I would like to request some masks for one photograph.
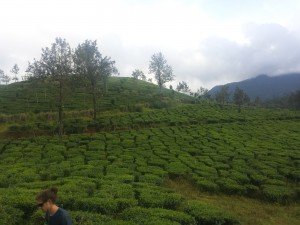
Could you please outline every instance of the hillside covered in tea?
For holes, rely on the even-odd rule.
[[[219,104],[213,100],[195,98],[169,89],[159,90],[155,84],[131,78],[111,77],[108,82],[106,91],[99,94],[97,106],[99,112],[97,118],[93,120],[91,95],[81,86],[66,90],[63,122],[64,132],[62,138],[58,137],[56,89],[49,84],[35,81],[29,81],[0,86],[0,215],[0,224],[7,225],[21,224],[34,225],[40,224],[39,219],[43,214],[35,205],[35,195],[42,189],[54,186],[58,187],[59,205],[70,212],[75,225],[117,224],[121,225],[139,225],[258,224],[295,224],[299,222],[300,134],[300,112],[286,109],[270,109],[251,106],[242,106],[241,111],[233,104]]]

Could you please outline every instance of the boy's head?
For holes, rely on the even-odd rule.
[[[44,190],[37,194],[36,199],[37,206],[41,208],[44,212],[48,211],[52,206],[56,202],[58,189],[56,187],[52,187],[52,188]]]

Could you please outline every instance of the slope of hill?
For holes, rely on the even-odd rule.
[[[278,97],[291,93],[300,89],[300,73],[294,73],[290,74],[285,74],[277,76],[272,77],[265,75],[260,75],[256,77],[245,80],[238,82],[228,83],[229,91],[231,94],[234,93],[235,88],[238,87],[246,92],[252,100],[258,97],[262,100],[272,99]],[[216,86],[211,89],[209,93],[214,96],[220,89],[222,85]]]
[[[97,107],[99,111],[104,111],[116,109],[121,109],[121,111],[129,111],[138,104],[141,105],[152,108],[160,108],[160,104],[170,104],[182,102],[188,102],[192,100],[190,96],[174,91],[167,89],[162,90],[165,99],[162,101],[158,101],[159,90],[157,85],[148,82],[126,77],[112,77],[108,79],[107,92],[98,93],[98,105]],[[28,82],[20,82],[7,85],[0,85],[0,113],[10,114],[26,112],[41,112],[56,111],[57,87],[41,82],[26,81]],[[88,91],[84,88],[79,86],[79,87],[73,89],[69,88],[65,90],[65,99],[64,110],[68,111],[73,110],[84,110],[92,108],[92,98]]]
[[[32,225],[38,224],[36,220],[42,212],[34,206],[34,196],[40,190],[54,185],[59,188],[59,204],[71,212],[75,225],[117,224],[122,225],[181,225],[214,224],[230,225],[245,224],[276,224],[285,216],[284,225],[295,225],[299,196],[297,185],[300,177],[298,167],[300,143],[299,136],[299,120],[293,118],[284,120],[262,120],[232,121],[206,124],[137,129],[97,133],[92,135],[72,135],[64,137],[62,142],[52,137],[40,137],[17,140],[0,140],[0,212],[4,220],[3,225],[15,225],[19,224]],[[182,178],[200,192],[208,196],[215,193],[228,195],[227,202],[230,202],[230,196],[236,196],[244,202],[250,203],[249,198],[259,198],[261,207],[266,202],[275,202],[283,204],[294,203],[287,208],[279,205],[271,207],[259,219],[257,213],[240,214],[243,210],[237,204],[233,211],[217,203],[209,204],[200,199],[194,199],[192,195],[187,197],[172,189],[166,188],[164,184],[166,180],[176,180],[176,178]],[[158,113],[155,117],[160,118]]]
[[[0,225],[38,225],[43,214],[35,205],[34,197],[40,190],[54,186],[59,187],[58,204],[70,212],[74,225],[187,225],[208,224],[231,225],[274,224],[295,225],[299,220],[299,190],[300,112],[286,109],[269,109],[244,106],[240,113],[234,105],[221,106],[212,102],[204,101],[197,104],[189,104],[191,97],[164,89],[162,98],[158,93],[157,86],[128,78],[112,78],[109,82],[109,92],[99,97],[99,107],[102,111],[95,122],[90,115],[82,114],[82,109],[92,108],[89,96],[82,89],[78,91],[69,91],[66,99],[64,123],[65,134],[61,140],[56,137],[57,129],[55,106],[55,89],[47,85],[28,83],[20,83],[1,87],[0,98],[5,108],[0,108],[5,114],[0,116]],[[122,109],[140,104],[149,107],[139,112]],[[173,107],[160,107],[162,103],[173,104]]]

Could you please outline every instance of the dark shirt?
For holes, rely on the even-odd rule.
[[[48,225],[72,225],[72,222],[68,212],[65,210],[61,208],[58,208],[58,209],[54,215],[50,216],[48,212],[46,212],[46,218]]]

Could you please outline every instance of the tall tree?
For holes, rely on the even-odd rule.
[[[103,84],[104,92],[106,93],[108,90],[107,86],[108,82],[108,78],[113,75],[118,75],[119,73],[115,65],[115,61],[113,60],[109,57],[105,56],[106,57],[102,58],[100,66],[101,74],[101,80]]]
[[[217,101],[218,102],[223,105],[228,102],[228,101],[230,94],[228,90],[230,88],[226,85],[223,85],[220,90],[216,95],[215,97]]]
[[[54,44],[53,42],[50,48],[47,47],[42,49],[42,52],[40,60],[34,59],[34,62],[28,66],[27,72],[30,72],[34,78],[49,78],[53,84],[58,84],[58,109],[59,131],[59,136],[61,139],[63,132],[63,109],[64,91],[66,83],[69,79],[72,74],[73,70],[72,50],[71,50],[70,46],[66,40],[62,38],[56,38]]]
[[[294,107],[294,108],[299,110],[300,108],[300,90],[296,90],[298,91],[293,92],[288,96],[288,100],[287,100],[289,108],[290,107]]]
[[[136,79],[140,79],[146,81],[146,77],[143,72],[144,71],[138,70],[140,69],[135,69],[132,73],[132,77]]]
[[[254,104],[255,106],[259,106],[263,103],[262,102],[259,96],[256,96],[255,101],[254,99]]]
[[[233,95],[233,100],[236,105],[238,105],[238,110],[240,113],[241,109],[241,105],[246,104],[248,104],[250,101],[250,99],[248,95],[241,89],[237,87],[236,88]]]
[[[167,64],[167,60],[164,57],[161,52],[152,55],[149,66],[149,71],[150,73],[154,73],[155,77],[156,80],[161,91],[164,84],[167,82],[174,80],[174,77],[172,67]]]
[[[5,74],[5,72],[4,71],[0,69],[0,82],[5,83],[7,85],[10,81],[11,79],[9,75]]]
[[[240,113],[241,109],[241,106],[244,102],[244,94],[245,94],[243,90],[237,87],[236,88],[233,95],[233,99],[235,104],[238,105],[238,110]]]
[[[15,74],[14,75],[12,79],[12,81],[13,79],[15,83],[16,82],[20,79],[18,78],[19,68],[17,64],[14,64],[14,65],[11,70],[11,73]]]
[[[3,82],[3,79],[5,75],[4,71],[0,69],[0,83]]]
[[[97,45],[97,41],[86,40],[84,43],[78,45],[74,53],[74,66],[76,74],[84,80],[91,91],[92,95],[93,107],[93,117],[95,121],[97,117],[97,89],[101,81],[105,83],[108,77],[112,74],[117,72],[117,71],[114,65],[116,63],[108,57],[101,58],[102,56],[98,49]]]

